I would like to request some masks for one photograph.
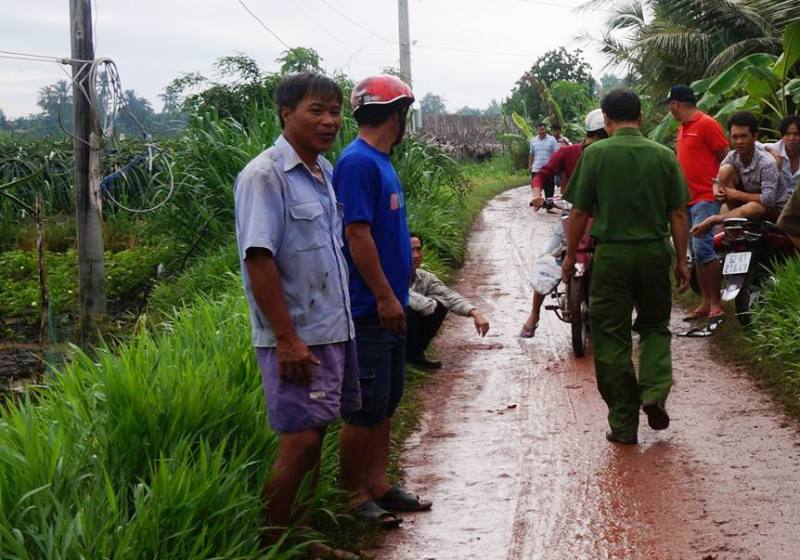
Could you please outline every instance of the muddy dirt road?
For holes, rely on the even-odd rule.
[[[572,358],[568,326],[546,311],[535,339],[525,340],[515,337],[528,312],[531,290],[528,279],[531,262],[545,246],[557,216],[542,214],[533,217],[528,208],[529,188],[514,189],[491,202],[481,215],[471,236],[470,257],[456,286],[487,315],[493,328],[485,340],[477,339],[470,320],[450,316],[438,341],[438,355],[446,362],[436,381],[425,389],[426,409],[419,431],[408,442],[404,457],[408,486],[434,501],[433,512],[406,515],[403,529],[391,533],[375,557],[400,560],[516,559],[715,559],[800,559],[800,438],[796,423],[782,416],[766,395],[759,392],[744,373],[711,361],[706,339],[673,339],[676,384],[668,404],[673,426],[665,432],[651,432],[643,416],[639,447],[615,446],[604,440],[606,409],[596,390],[591,358]],[[673,331],[681,327],[677,308],[673,318]]]

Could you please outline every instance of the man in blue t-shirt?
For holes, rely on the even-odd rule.
[[[385,527],[395,527],[402,521],[393,512],[428,510],[432,504],[388,482],[387,473],[391,419],[403,395],[406,336],[405,317],[412,271],[411,251],[403,188],[390,159],[391,149],[403,139],[408,110],[414,99],[410,88],[395,76],[377,75],[362,81],[354,88],[350,103],[359,128],[358,137],[341,154],[334,169],[333,182],[338,201],[344,205],[343,225],[350,279],[349,288],[359,364],[362,407],[360,411],[343,415],[345,422],[341,432],[341,466],[343,487],[351,493],[357,516]]]

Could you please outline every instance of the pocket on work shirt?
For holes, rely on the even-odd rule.
[[[327,229],[323,215],[324,211],[322,204],[318,200],[291,205],[288,210],[291,222],[291,231],[287,232],[291,237],[290,247],[298,251],[308,251],[318,249],[326,245]]]

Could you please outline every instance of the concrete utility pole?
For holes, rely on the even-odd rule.
[[[73,122],[75,173],[75,194],[77,221],[78,265],[81,339],[87,334],[93,318],[106,313],[106,298],[104,288],[104,256],[102,211],[100,190],[99,145],[100,134],[95,112],[85,94],[95,85],[89,81],[89,66],[94,57],[90,0],[70,0],[71,55],[74,60],[72,64],[73,88]]]
[[[400,73],[403,80],[408,84],[413,87],[412,81],[411,64],[410,38],[409,15],[408,0],[398,0],[399,33],[400,57]]]

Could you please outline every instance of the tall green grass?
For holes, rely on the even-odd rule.
[[[787,378],[791,378],[794,389],[800,400],[800,259],[792,259],[777,266],[775,271],[776,283],[766,285],[764,292],[764,304],[755,310],[753,318],[752,338],[766,354],[788,365]]]
[[[122,351],[101,350],[95,358],[76,350],[72,363],[61,372],[47,391],[6,407],[0,415],[0,557],[9,559],[138,558],[255,558],[258,554],[261,491],[266,471],[275,454],[276,436],[266,426],[260,377],[249,341],[246,306],[237,283],[232,283],[229,292],[213,301],[200,299],[192,308],[178,315],[162,334],[139,332]],[[328,468],[318,494],[317,510],[335,498]],[[279,554],[276,548],[268,557],[289,559],[294,553]]]

